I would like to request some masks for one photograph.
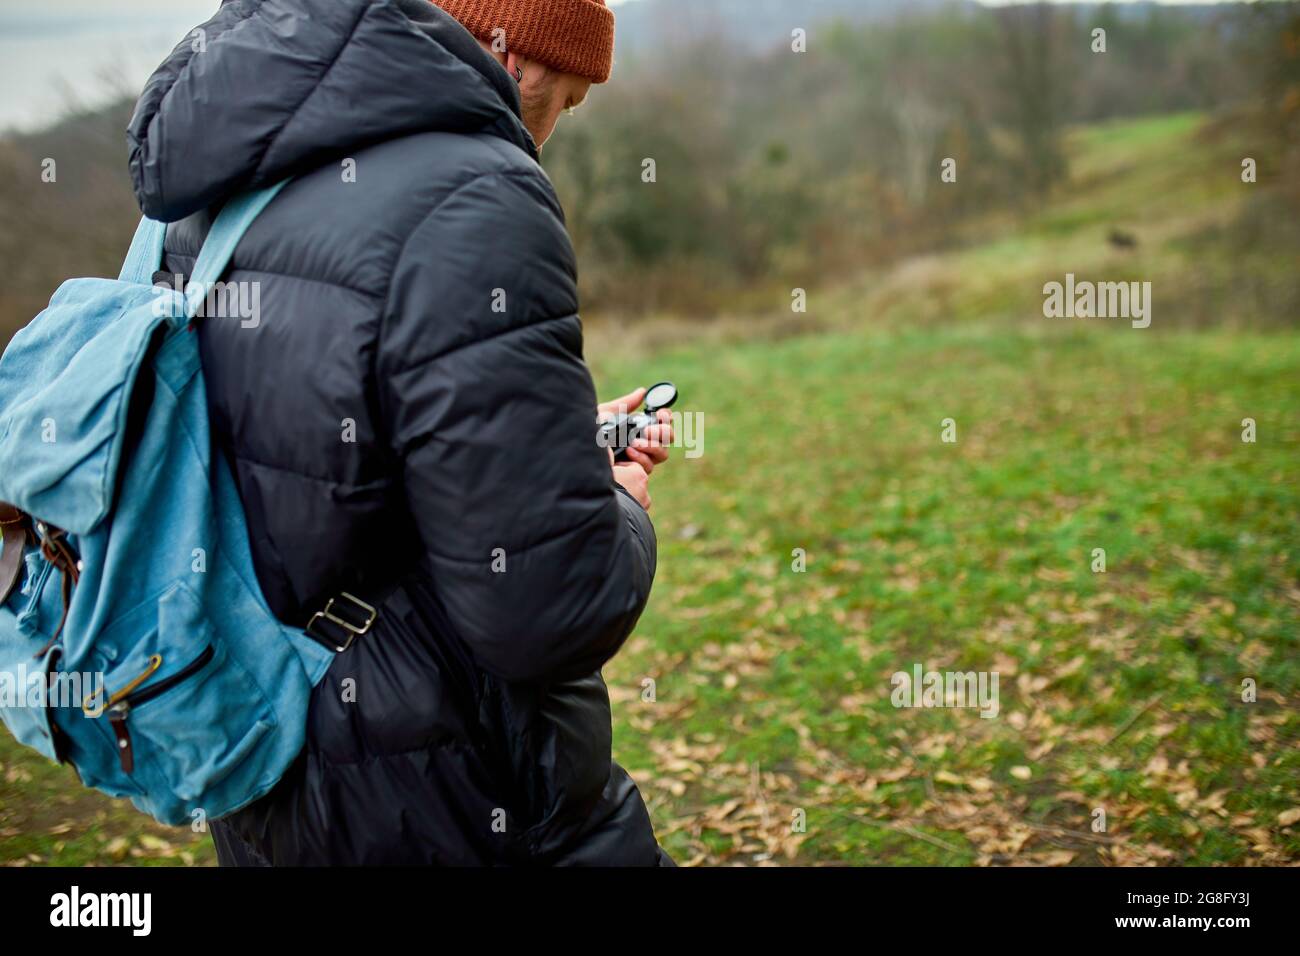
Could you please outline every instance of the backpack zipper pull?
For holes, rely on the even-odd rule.
[[[122,688],[110,696],[105,706],[109,712],[109,723],[115,737],[119,762],[124,773],[129,774],[133,773],[134,765],[133,745],[127,723],[127,718],[132,708],[128,697],[161,667],[163,660],[161,655],[155,654],[150,656],[146,670]],[[99,716],[93,713],[93,696],[86,698],[83,707],[88,716]]]
[[[104,709],[113,709],[162,666],[162,655],[154,654],[149,658],[146,670],[108,698]],[[83,711],[88,716],[97,716],[102,712],[95,707],[95,694],[87,696],[83,702]]]
[[[133,773],[134,763],[132,744],[126,720],[131,708],[129,704],[124,701],[112,706],[109,716],[109,722],[114,734],[117,744],[117,749],[120,765],[124,773],[129,774]]]

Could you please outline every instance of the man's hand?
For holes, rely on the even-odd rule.
[[[627,450],[628,462],[640,465],[647,475],[651,474],[656,466],[668,461],[669,449],[674,437],[670,410],[661,408],[657,414],[659,423],[648,428],[632,444]],[[643,387],[615,400],[598,405],[597,422],[610,420],[620,414],[627,414],[640,406],[647,390]]]
[[[652,502],[648,487],[650,478],[639,464],[621,463],[614,461],[613,450],[609,450],[610,458],[615,481],[620,485],[648,512],[651,508]]]
[[[652,504],[648,489],[648,478],[656,466],[667,461],[674,435],[671,423],[671,411],[662,408],[657,414],[659,423],[646,429],[627,450],[628,462],[615,462],[612,448],[609,452],[614,477],[648,512]],[[647,390],[643,387],[615,400],[598,405],[598,421],[610,420],[620,414],[626,414],[639,407],[644,399]]]

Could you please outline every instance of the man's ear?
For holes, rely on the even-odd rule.
[[[551,71],[550,67],[541,62],[532,60],[522,55],[511,52],[506,54],[505,66],[508,72],[521,86],[527,82],[537,83],[545,79]]]
[[[509,75],[522,85],[523,79],[526,75],[529,64],[528,59],[513,52],[507,52],[505,66]]]

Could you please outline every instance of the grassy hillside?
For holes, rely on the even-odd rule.
[[[1086,129],[1074,136],[1074,184],[1029,221],[988,221],[943,252],[833,288],[811,289],[809,314],[743,318],[699,328],[664,322],[625,334],[593,322],[589,348],[602,395],[670,376],[705,422],[703,457],[674,460],[653,482],[661,562],[655,595],[636,635],[606,673],[615,709],[615,754],[641,784],[663,842],[682,863],[1250,863],[1300,860],[1300,531],[1300,376],[1300,336],[1272,313],[1295,301],[1296,242],[1276,240],[1232,259],[1254,196],[1238,177],[1245,135],[1184,116]],[[48,766],[0,741],[0,860],[22,863],[211,862],[207,839],[148,826],[127,807],[78,790],[70,773]],[[1041,284],[1069,272],[1096,278],[1153,281],[1154,324],[1043,319]],[[893,708],[889,675],[920,664],[931,670],[997,670],[1001,711],[991,720],[970,710]],[[1241,420],[1256,420],[1259,440],[1243,444]],[[1258,683],[1258,701],[1241,702],[1242,679]],[[956,443],[941,442],[941,420],[956,421]],[[1135,248],[1108,242],[1114,228],[1136,238]],[[1095,548],[1106,550],[1106,573],[1091,571]],[[805,550],[806,572],[792,571],[793,550]]]
[[[1278,826],[1278,815],[1300,805],[1298,611],[1300,481],[1296,482],[1299,342],[1293,337],[1190,334],[1140,340],[1127,330],[1020,332],[980,325],[894,334],[837,334],[734,347],[712,357],[685,348],[656,360],[706,412],[706,454],[674,464],[655,488],[661,569],[654,602],[629,650],[607,672],[620,707],[615,751],[645,786],[672,850],[689,859],[750,861],[794,851],[799,861],[954,863],[991,862],[1242,862],[1297,854],[1300,832]],[[1001,714],[989,721],[971,711],[895,710],[889,676],[917,664],[933,670],[997,670],[1001,680]],[[1248,415],[1261,424],[1258,444],[1240,442],[1240,420]],[[1259,703],[1240,703],[1242,677],[1259,682]],[[789,832],[796,807],[808,813],[806,841]],[[1110,819],[1104,840],[1088,828],[1098,806]],[[940,421],[957,421],[957,443],[940,443]],[[1091,572],[1093,548],[1105,548],[1107,573]],[[796,547],[807,551],[807,572],[791,570]],[[655,680],[656,703],[640,699],[645,677]]]
[[[1086,128],[1074,136],[1075,183],[1028,223],[987,222],[957,250],[810,295],[810,315],[769,319],[764,341],[744,341],[733,324],[651,357],[630,357],[595,335],[604,392],[670,375],[705,419],[705,455],[673,463],[654,484],[661,564],[655,597],[636,638],[606,673],[618,702],[615,752],[642,782],[665,840],[677,857],[701,862],[978,863],[1244,863],[1300,859],[1300,585],[1300,423],[1300,335],[1253,331],[1295,319],[1260,309],[1295,302],[1297,243],[1233,248],[1254,203],[1279,199],[1240,182],[1240,156],[1253,154],[1238,134],[1188,115]],[[1150,330],[1113,320],[1043,319],[1042,284],[1071,270],[1084,278],[1152,280],[1155,308]],[[998,670],[1001,714],[986,721],[972,711],[894,709],[889,675],[918,663],[931,670]],[[641,339],[668,343],[688,332],[666,325]],[[1258,442],[1242,443],[1242,418],[1258,422]],[[1258,683],[1258,702],[1241,703],[1245,677]],[[957,443],[940,441],[943,419],[956,420]],[[1106,573],[1092,573],[1093,548],[1106,550]],[[1136,248],[1111,245],[1112,229],[1133,237]],[[807,552],[807,572],[792,571],[794,548]],[[807,834],[791,832],[797,809],[807,814]],[[654,679],[655,703],[643,701],[644,679]],[[1093,832],[1096,809],[1106,812],[1107,831]]]

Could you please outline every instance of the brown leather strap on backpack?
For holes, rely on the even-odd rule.
[[[42,556],[61,573],[62,614],[58,625],[50,639],[34,656],[40,659],[57,640],[66,622],[70,606],[72,587],[78,582],[80,574],[79,560],[66,540],[66,532],[44,522],[34,521],[32,517],[11,504],[0,502],[0,528],[3,550],[0,554],[0,604],[8,599],[22,575],[25,547],[29,541],[39,541]]]
[[[0,501],[0,540],[3,544],[3,549],[0,553],[0,604],[10,597],[22,574],[25,548],[31,534],[31,524],[28,516],[12,505]]]
[[[61,589],[62,611],[60,620],[50,639],[34,656],[40,659],[58,639],[66,622],[70,607],[72,587],[78,582],[80,574],[80,563],[76,555],[66,541],[66,532],[44,522],[36,521],[35,528],[40,544],[42,556],[61,573]]]

